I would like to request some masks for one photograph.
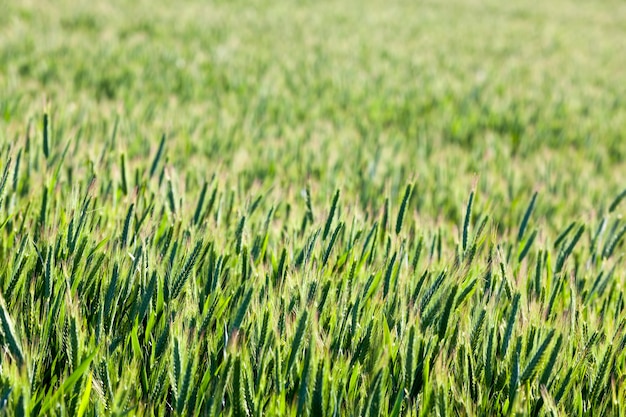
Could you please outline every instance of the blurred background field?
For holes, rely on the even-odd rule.
[[[78,135],[98,149],[119,119],[118,142],[131,158],[142,157],[157,144],[162,132],[168,135],[172,164],[193,177],[212,174],[248,189],[255,181],[297,191],[308,181],[325,189],[340,187],[351,190],[363,206],[387,187],[395,194],[409,178],[418,181],[424,212],[435,216],[440,208],[463,198],[476,177],[479,192],[487,192],[496,209],[541,190],[546,205],[568,204],[557,212],[565,216],[589,211],[618,191],[624,170],[626,95],[626,6],[620,1],[497,2],[472,0],[466,1],[271,2],[261,1],[109,2],[95,5],[91,2],[4,1],[0,25],[0,70],[2,131],[5,142],[24,135],[27,122],[41,117],[44,100],[50,102],[56,140],[62,142]]]

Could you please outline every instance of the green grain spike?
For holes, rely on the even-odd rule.
[[[174,191],[174,187],[172,182],[171,179],[168,179],[167,184],[167,196],[168,206],[172,214],[176,215],[177,211],[176,197],[175,196]]]
[[[471,220],[472,208],[474,196],[474,191],[471,191],[466,209],[466,213],[464,221],[462,236],[462,249],[465,254],[465,250],[466,252],[468,242],[469,230]]]
[[[556,342],[552,349],[550,356],[546,364],[539,380],[540,385],[547,386],[549,379],[557,359],[560,352],[561,345],[563,340],[563,336],[559,335]]]
[[[324,397],[324,363],[322,359],[318,364],[317,369],[315,381],[315,385],[312,396],[311,413],[311,417],[321,417],[325,416]]]
[[[429,275],[429,271],[425,270],[417,281],[415,286],[412,292],[410,300],[412,304],[415,304],[418,296],[419,296],[423,285]]]
[[[374,244],[376,231],[377,231],[378,223],[376,220],[370,229],[370,230],[364,241],[361,253],[359,259],[364,260],[366,257],[366,253],[369,247],[371,241],[373,245]]]
[[[477,371],[476,371],[472,355],[470,352],[467,352],[467,358],[468,380],[467,385],[468,383],[471,398],[474,403],[478,402],[478,383],[476,377]]]
[[[520,293],[516,293],[513,299],[513,302],[507,322],[505,333],[502,345],[500,351],[500,357],[504,358],[506,355],[510,341],[516,321],[520,298]]]
[[[411,325],[408,336],[406,355],[405,368],[405,379],[404,384],[406,387],[410,387],[414,374],[413,373],[414,348],[415,338],[415,326]]]
[[[2,205],[4,195],[4,191],[7,181],[9,170],[11,163],[11,158],[8,158],[4,167],[3,173],[1,178],[0,181],[0,208]]]
[[[284,388],[284,379],[282,371],[283,363],[283,359],[280,353],[280,347],[276,343],[273,352],[274,353],[273,358],[274,362],[273,383],[277,393],[281,393]]]
[[[166,134],[163,134],[156,154],[151,165],[150,171],[149,173],[149,177],[152,178],[157,169],[159,161],[162,156],[164,148],[166,138]]]
[[[114,306],[114,301],[118,293],[117,289],[117,285],[119,277],[119,267],[117,261],[113,267],[112,273],[112,277],[108,287],[104,302],[104,316],[108,323],[106,327],[107,332],[108,332],[114,320],[115,311]]]
[[[79,355],[78,349],[79,339],[78,330],[76,324],[76,320],[74,317],[68,316],[66,326],[66,349],[70,367],[70,371],[74,371],[78,365]]]
[[[42,200],[40,212],[38,225],[40,229],[41,229],[45,228],[46,224],[47,205],[48,195],[49,191],[47,187],[43,187],[42,194]],[[39,234],[35,234],[35,236],[39,237]]]
[[[396,224],[396,234],[399,235],[402,228],[403,222],[405,215],[406,209],[410,199],[412,192],[412,184],[407,184],[405,191],[398,214]]]
[[[487,215],[482,216],[482,217],[474,235],[474,241],[476,241],[481,237],[489,222],[490,217]]]
[[[570,367],[568,372],[565,377],[562,381],[560,387],[554,397],[555,404],[558,405],[560,401],[567,392],[567,390],[571,381],[571,378],[574,370],[574,366]]]
[[[266,342],[268,333],[270,316],[270,310],[266,309],[263,316],[261,328],[257,345],[256,350],[256,358],[260,358]]]
[[[313,209],[312,210],[311,195],[310,188],[307,186],[305,190],[305,199],[307,212],[306,210],[306,216],[311,224],[314,222]]]
[[[528,224],[531,215],[534,209],[538,193],[535,191],[533,195],[530,203],[523,217],[518,233],[517,238],[517,243],[521,242]]]
[[[556,264],[555,269],[555,273],[560,272],[565,262],[572,252],[575,246],[580,239],[585,229],[585,225],[581,224],[576,233],[572,239],[567,247],[559,253]]]
[[[473,352],[477,352],[478,344],[482,336],[483,329],[483,325],[485,321],[486,315],[486,310],[487,309],[483,308],[480,313],[479,317],[474,325],[470,334],[470,347]]]
[[[80,263],[83,257],[84,251],[86,247],[87,241],[88,240],[86,236],[83,236],[80,243],[77,251],[74,257],[71,273],[70,279],[70,283],[73,288],[76,281],[76,275],[78,272]]]
[[[409,395],[409,399],[412,403],[423,390],[424,384],[424,377],[426,369],[428,366],[428,360],[429,346],[427,346],[423,338],[418,338],[416,358],[417,358],[415,370],[412,376],[412,381],[411,385],[407,387]]]
[[[610,214],[611,213],[612,213],[626,196],[626,189],[624,189],[613,201],[610,205],[608,210]]]
[[[463,289],[460,293],[456,300],[455,308],[461,305],[470,295],[478,283],[478,279],[477,278],[473,278]]]
[[[613,236],[607,243],[603,252],[602,256],[606,259],[610,257],[621,240],[626,232],[626,225],[624,225],[617,233],[613,234]]]
[[[521,263],[526,256],[530,249],[537,235],[537,230],[534,230],[530,236],[527,240],[523,248],[518,257],[518,262]]]
[[[52,267],[52,249],[48,247],[47,253],[44,274],[44,296],[46,301],[49,302],[51,295],[52,297],[53,290],[52,271],[51,273]]]
[[[338,235],[344,227],[344,223],[340,222],[335,229],[332,235],[327,247],[325,251],[322,260],[322,264],[326,266],[334,245],[337,239]]]
[[[422,312],[420,319],[420,324],[422,332],[425,332],[436,320],[441,310],[442,306],[442,298],[444,297],[439,297],[432,306],[426,312]]]
[[[419,307],[420,311],[424,312],[426,308],[431,300],[433,295],[435,294],[442,284],[446,276],[446,272],[442,271],[439,275],[424,294],[421,299]]]
[[[244,297],[244,299],[238,310],[232,323],[229,330],[229,333],[232,333],[234,330],[239,329],[248,310],[248,308],[252,299],[253,289],[249,289]]]
[[[235,251],[237,255],[239,255],[241,251],[243,237],[243,233],[245,225],[246,219],[246,215],[242,216],[238,224],[235,234]]]
[[[543,265],[544,251],[540,250],[538,255],[536,261],[534,276],[534,292],[536,297],[540,297],[542,287],[541,286],[541,282]]]
[[[170,377],[170,386],[175,402],[172,406],[176,406],[176,403],[179,402],[180,396],[180,388],[179,388],[181,376],[182,368],[182,357],[180,351],[179,341],[175,338],[174,340],[172,352],[172,358],[170,362],[171,366]]]
[[[443,246],[443,236],[442,238],[443,233],[441,229],[441,227],[438,231],[437,236],[437,261],[440,262],[442,258]]]
[[[600,364],[592,385],[590,397],[593,403],[598,404],[601,398],[599,398],[603,390],[606,385],[604,381],[609,364],[612,360],[612,351],[613,347],[610,343],[606,350],[602,360]]]
[[[19,176],[20,163],[21,161],[22,149],[19,149],[16,158],[13,175],[12,186],[13,191],[16,192],[18,188]],[[0,188],[0,200],[2,197],[2,192]]]
[[[385,274],[383,292],[383,297],[386,298],[388,294],[390,286],[391,278],[393,274],[396,261],[397,253],[398,252],[394,252],[390,261],[387,266]]]
[[[127,244],[128,236],[130,228],[130,224],[132,217],[132,216],[134,209],[134,203],[132,203],[129,207],[125,219],[122,231],[120,242],[122,248],[126,248]]]
[[[50,154],[49,146],[50,136],[50,130],[49,116],[47,112],[45,112],[43,116],[43,152],[46,159],[48,159]]]
[[[456,294],[459,287],[455,284],[452,288],[449,294],[442,314],[439,320],[439,324],[438,335],[440,340],[444,339],[448,326],[448,322],[452,309],[454,305]]]
[[[187,401],[192,374],[194,370],[194,362],[188,357],[188,362],[186,366],[182,381],[181,381],[178,395],[176,403],[177,407],[176,410],[179,415],[182,415],[184,409]]]
[[[249,417],[250,413],[247,402],[244,385],[245,381],[244,369],[242,368],[241,357],[238,355],[235,360],[234,366],[233,385],[233,392],[234,396],[233,403],[233,417]]]
[[[382,378],[383,374],[382,370],[379,370],[375,377],[369,392],[370,403],[367,412],[369,417],[381,416],[381,395],[382,387],[381,389],[382,382]]]
[[[519,377],[519,366],[522,343],[522,336],[517,336],[515,350],[512,360],[510,381],[509,382],[509,394],[508,415],[511,415],[513,411],[517,394],[518,387],[520,382]]]
[[[250,269],[249,264],[250,259],[247,246],[244,246],[242,251],[241,252],[241,270],[240,281],[242,284],[246,281],[248,280],[249,276]]]
[[[590,245],[590,249],[591,253],[595,255],[598,243],[598,240],[600,236],[604,233],[606,226],[607,221],[607,217],[602,217],[602,218],[591,240]]]
[[[495,329],[492,328],[489,334],[485,356],[485,383],[487,387],[491,389],[494,383],[494,347]]]
[[[548,303],[545,309],[544,317],[550,317],[557,296],[560,292],[564,284],[564,279],[560,279],[558,280],[557,280],[554,286]]]
[[[286,260],[287,254],[286,249],[287,248],[283,247],[278,265],[273,274],[274,278],[274,285],[279,286],[282,282],[284,278],[286,269]]]
[[[199,240],[194,247],[191,254],[187,258],[183,267],[177,276],[173,284],[171,296],[171,300],[177,298],[180,294],[191,273],[200,253],[203,246],[203,241]]]
[[[554,248],[558,248],[562,241],[566,238],[569,233],[574,227],[577,223],[574,221],[562,232],[559,234],[554,243]]]
[[[417,267],[423,247],[423,236],[420,236],[418,242],[417,242],[414,254],[411,266],[412,266],[412,270],[415,271]]]
[[[387,233],[383,233],[387,230],[389,218],[390,204],[389,197],[386,197],[384,203],[382,216],[381,223],[381,227],[383,231],[380,235],[381,242],[386,234]]]
[[[331,206],[328,217],[323,230],[322,239],[325,240],[330,230],[337,206],[340,193],[340,191],[336,190],[332,201]]]
[[[356,365],[357,362],[363,362],[367,355],[370,351],[371,342],[373,327],[373,320],[371,320],[368,325],[365,335],[361,338],[355,350],[350,362],[350,368]]]
[[[154,355],[155,359],[159,359],[165,352],[167,348],[169,342],[170,336],[170,325],[166,324],[163,329],[158,338],[154,348]]]
[[[295,333],[294,338],[291,344],[290,354],[288,360],[286,370],[285,369],[287,379],[295,362],[301,345],[308,322],[308,311],[304,310],[298,322],[297,328]]]
[[[310,340],[305,355],[303,363],[302,371],[299,380],[298,398],[297,407],[297,411],[296,415],[300,416],[304,415],[305,408],[308,401],[309,389],[309,382],[311,370],[312,350],[313,345],[312,340]]]
[[[150,302],[155,291],[157,282],[157,275],[156,271],[153,271],[151,277],[150,281],[147,288],[143,293],[140,306],[138,310],[137,317],[138,321],[142,322],[148,311],[149,305],[150,307]]]
[[[260,194],[262,195],[258,195],[252,203],[250,203],[249,208],[248,206],[247,212],[249,215],[253,215],[253,214],[260,205],[261,202],[263,201],[264,195]]]
[[[126,175],[125,156],[123,152],[120,157],[121,180],[121,190],[124,195],[127,195],[128,191],[127,179]]]
[[[203,205],[206,194],[208,187],[208,183],[205,181],[202,188],[193,218],[193,224],[197,226],[200,222]]]
[[[331,280],[328,280],[322,289],[321,294],[318,301],[317,307],[317,311],[320,316],[324,310],[325,305],[331,288],[332,282]]]
[[[522,384],[529,380],[534,376],[546,350],[554,335],[555,331],[553,328],[546,337],[535,353],[526,366],[524,370],[520,379]]]
[[[25,359],[21,344],[17,335],[13,321],[7,309],[4,298],[0,295],[0,324],[2,332],[2,339],[8,351],[20,367],[24,364]]]

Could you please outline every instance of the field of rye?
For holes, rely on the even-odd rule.
[[[99,416],[221,415],[228,416],[506,416],[626,415],[626,86],[626,3],[616,0],[531,2],[526,0],[314,1],[89,1],[0,0],[0,415]]]

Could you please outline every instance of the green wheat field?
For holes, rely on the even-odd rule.
[[[626,5],[623,1],[377,0],[88,1],[0,0],[0,416],[37,416],[626,416]]]

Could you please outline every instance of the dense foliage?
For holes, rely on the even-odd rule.
[[[313,416],[522,415],[620,415],[626,413],[626,326],[624,255],[626,78],[623,49],[625,4],[618,1],[501,2],[496,0],[297,2],[242,1],[128,2],[0,2],[0,212],[0,410],[7,415],[309,415]]]

